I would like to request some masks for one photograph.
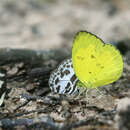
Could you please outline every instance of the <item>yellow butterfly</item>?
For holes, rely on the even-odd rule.
[[[77,77],[87,88],[95,88],[109,84],[115,81],[120,78],[123,72],[123,59],[119,51],[120,50],[115,49],[117,48],[111,44],[106,44],[98,37],[91,33],[84,31],[80,31],[82,32],[78,32],[74,40],[72,50],[72,59],[73,67]]]

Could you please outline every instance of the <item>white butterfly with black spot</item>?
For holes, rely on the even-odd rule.
[[[72,64],[72,59],[66,59],[68,60],[64,60],[51,74],[49,80],[49,85],[52,91],[56,93],[63,94],[71,94],[69,95],[77,94],[79,91],[76,85],[77,85],[78,80],[79,81],[75,74]]]

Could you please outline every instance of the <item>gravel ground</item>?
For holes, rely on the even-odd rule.
[[[111,130],[129,130],[130,128],[129,124],[130,120],[129,114],[130,102],[130,35],[129,37],[130,31],[130,0],[95,0],[91,1],[87,0],[67,0],[63,1],[59,0],[24,0],[20,1],[16,0],[1,0],[0,7],[0,62],[1,68],[6,69],[8,81],[7,86],[9,90],[8,95],[5,100],[4,104],[0,110],[0,126],[4,124],[8,128],[15,124],[15,129],[33,129],[31,130],[45,128],[45,126],[49,126],[48,130],[54,128],[57,130],[70,129],[82,130],[91,129],[98,130],[96,129]],[[111,42],[117,46],[123,55],[124,63],[124,71],[122,77],[116,82],[110,85],[99,88],[100,92],[94,89],[88,91],[87,95],[75,98],[73,97],[56,95],[51,93],[48,87],[48,80],[51,70],[55,68],[62,60],[70,55],[70,49],[72,45],[73,38],[79,30],[85,30],[93,33],[102,38],[107,43]],[[59,49],[59,51],[46,51],[52,49]],[[39,77],[35,76],[36,72],[40,72]],[[44,74],[44,70],[48,70],[48,74]],[[24,123],[24,125],[16,124],[20,122]],[[35,51],[25,50],[25,48],[34,50]],[[11,49],[1,49],[1,48],[13,48]],[[65,49],[68,51],[61,51]],[[16,50],[18,49],[24,49],[22,50]],[[43,52],[38,50],[44,50]],[[48,67],[52,68],[49,70]]]

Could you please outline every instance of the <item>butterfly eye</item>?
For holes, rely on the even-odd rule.
[[[77,86],[76,85],[78,80],[73,69],[72,64],[72,60],[70,59],[66,59],[68,60],[65,60],[51,73],[49,81],[49,85],[51,90],[56,93],[63,94],[76,94],[74,93],[78,92]]]

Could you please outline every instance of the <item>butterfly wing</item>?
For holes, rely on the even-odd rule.
[[[51,73],[49,81],[49,85],[52,91],[56,93],[63,94],[75,94],[78,90],[76,85],[78,80],[73,69],[72,63],[72,59],[68,59],[66,60],[65,60]]]
[[[5,79],[6,75],[6,72],[4,70],[0,69],[0,106],[3,104],[6,93],[6,89],[7,91],[6,86],[6,77]]]
[[[90,33],[86,32],[79,32],[76,36],[74,40],[72,51],[72,59],[74,70],[79,80],[87,87],[94,88],[100,86],[106,85],[115,81],[122,75],[123,69],[123,61],[122,57],[120,53],[113,45],[109,44],[104,44],[104,43],[101,39],[94,35]]]

